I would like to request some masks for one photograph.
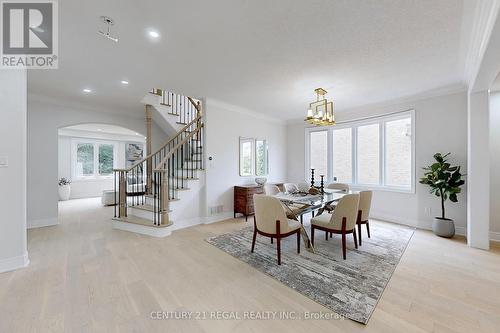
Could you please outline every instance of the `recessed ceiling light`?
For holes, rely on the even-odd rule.
[[[139,133],[135,133],[135,135],[139,135]]]
[[[82,92],[86,93],[90,93],[93,91],[90,89],[86,88],[82,90],[84,91]]]
[[[123,80],[120,82],[124,85],[128,85],[130,83],[128,81],[124,80]]]
[[[150,37],[154,38],[155,39],[160,37],[160,36],[159,32],[158,32],[154,30],[150,30],[148,33]]]
[[[103,130],[100,128],[96,130],[101,131]]]

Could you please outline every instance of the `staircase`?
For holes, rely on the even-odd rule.
[[[114,227],[119,229],[136,232],[159,237],[167,236],[172,230],[174,218],[181,219],[184,210],[189,211],[189,200],[180,204],[181,200],[189,198],[188,192],[199,185],[204,175],[203,154],[204,128],[201,102],[192,98],[159,89],[153,89],[143,101],[150,107],[154,107],[176,131],[175,135],[162,145],[158,150],[126,169],[114,169],[115,185]]]

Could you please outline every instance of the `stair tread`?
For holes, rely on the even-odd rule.
[[[139,205],[129,206],[129,208],[133,208],[143,210],[145,211],[154,212],[154,207],[152,205],[146,204],[141,204],[143,205]],[[169,210],[169,212],[172,212],[172,210]]]
[[[154,225],[152,219],[147,219],[143,218],[133,215],[129,214],[128,216],[124,217],[117,217],[112,219],[114,220],[129,223],[141,225],[150,227],[161,228],[167,227],[171,225],[172,223],[165,225]]]

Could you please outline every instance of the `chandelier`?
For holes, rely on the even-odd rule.
[[[335,125],[334,110],[333,101],[328,101],[325,96],[328,92],[322,88],[318,88],[314,90],[317,96],[316,101],[310,103],[309,107],[305,121],[311,124],[318,126],[324,126]]]

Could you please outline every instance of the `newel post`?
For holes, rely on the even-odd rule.
[[[160,196],[161,200],[160,205],[160,212],[161,216],[160,223],[162,225],[168,225],[169,223],[169,215],[168,217],[169,209],[169,202],[168,179],[168,175],[167,173],[163,171],[163,174],[161,178],[162,179],[161,184],[160,190],[161,192]]]
[[[120,169],[119,174],[119,203],[118,201],[119,209],[119,217],[125,217],[127,216],[126,197],[126,191],[127,187],[126,182],[126,171]]]

